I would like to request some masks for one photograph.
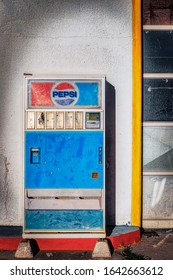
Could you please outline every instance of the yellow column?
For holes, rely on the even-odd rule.
[[[132,106],[133,104],[132,113],[132,225],[137,226],[141,226],[141,169],[142,147],[142,137],[141,139],[142,131],[142,54],[141,47],[142,49],[141,30],[142,26],[141,19],[141,0],[132,0],[132,58],[133,60],[132,65],[133,85],[133,89]]]

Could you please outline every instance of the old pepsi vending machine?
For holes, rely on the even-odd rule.
[[[23,237],[49,237],[80,236],[84,237],[92,236],[105,237],[105,99],[105,76],[64,76],[48,77],[29,75],[25,75],[24,116],[24,216]]]

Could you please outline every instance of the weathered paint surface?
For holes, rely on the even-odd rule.
[[[28,230],[43,230],[41,229],[50,230],[70,230],[74,231],[77,230],[90,231],[94,231],[103,230],[103,211],[101,210],[26,210],[25,217],[26,224],[25,225],[25,229]]]
[[[102,157],[102,163],[99,163],[99,148],[103,146],[103,131],[77,131],[56,131],[52,132],[48,131],[41,132],[37,131],[27,131],[25,134],[26,147],[25,160],[25,187],[28,188],[91,188],[103,188],[103,164],[104,160]],[[32,163],[32,148],[39,150],[39,155],[34,158]],[[93,178],[92,173],[98,172],[98,178]]]
[[[30,90],[30,94],[31,106],[37,106],[44,107],[48,106],[53,107],[55,106],[52,101],[51,99],[50,92],[55,82],[56,84],[56,79],[53,84],[51,81],[46,83],[42,82],[32,82],[32,80],[31,79],[29,86]],[[91,106],[98,106],[99,104],[99,94],[98,96],[99,88],[99,84],[95,82],[86,82],[88,83],[82,82],[75,82],[75,84],[80,92],[78,101],[75,105],[80,107]],[[61,90],[60,89],[64,90],[69,87],[65,86],[65,82],[61,81],[62,87],[59,86],[58,89],[55,88],[55,90]],[[73,89],[72,85],[71,88]],[[59,83],[61,82],[57,81]]]
[[[97,237],[87,238],[73,238],[67,237],[65,238],[36,238],[36,240],[41,251],[42,250],[87,250],[92,251],[94,248],[95,244],[98,239]],[[140,230],[135,228],[135,227],[131,230],[132,229],[128,226],[125,231],[124,226],[122,229],[122,233],[120,228],[118,226],[118,233],[113,234],[115,235],[108,236],[115,250],[116,249],[123,245],[122,244],[126,245],[130,246],[129,245],[140,241]],[[5,232],[5,237],[1,238],[0,239],[0,250],[17,250],[18,245],[21,240],[20,234],[18,235],[10,234],[6,234],[9,233],[9,226],[8,228],[8,232],[4,227],[3,231]]]
[[[132,42],[131,33],[131,0],[109,0],[105,1],[83,0],[38,0],[34,1],[22,0],[0,0],[0,59],[1,63],[0,72],[0,151],[2,157],[0,169],[1,178],[0,196],[0,224],[5,225],[22,225],[22,191],[23,187],[22,160],[22,111],[23,73],[44,74],[106,74],[107,80],[116,88],[116,140],[117,174],[116,179],[117,183],[116,190],[116,224],[127,224],[131,219],[131,128],[132,118],[131,113],[132,109],[131,70],[132,66],[131,59],[131,46]],[[5,167],[4,157],[8,163],[8,173]],[[110,212],[109,219],[113,220]]]
[[[8,223],[12,223],[15,219],[16,215],[18,215],[18,207],[16,207],[16,203],[18,203],[21,208],[21,201],[19,201],[19,197],[17,197],[15,186],[15,183],[14,174],[12,174],[11,169],[10,163],[7,158],[4,154],[0,154],[0,166],[1,170],[0,177],[0,211],[1,215],[3,212],[3,215],[0,221],[0,225],[4,225],[6,222],[8,218]],[[15,225],[15,221],[13,224]],[[9,161],[11,158],[10,156]],[[12,203],[10,202],[13,201]]]

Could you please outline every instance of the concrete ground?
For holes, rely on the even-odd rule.
[[[120,248],[112,251],[112,254],[110,260],[173,260],[173,228],[168,230],[149,230],[143,232],[141,240],[137,243],[130,246]],[[40,251],[31,259],[40,260],[92,260],[92,251]],[[15,258],[15,251],[0,251],[0,260],[13,260],[19,258]]]

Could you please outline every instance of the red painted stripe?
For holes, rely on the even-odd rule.
[[[42,250],[79,250],[83,251],[84,250],[89,250],[87,251],[93,250],[96,243],[96,241],[100,238],[37,238],[36,240],[41,251]],[[115,249],[120,248],[119,247],[124,245],[127,246],[140,241],[141,236],[140,235],[140,230],[134,230],[136,231],[125,233],[126,234],[121,234],[117,236],[109,236],[107,237],[111,242],[114,248]],[[19,237],[17,238],[7,238],[3,237],[5,238],[0,238],[0,250],[16,250],[20,241],[23,239]]]
[[[108,237],[110,240],[114,248],[115,249],[119,248],[121,246],[134,244],[133,243],[139,242],[141,238],[140,231],[141,230],[135,230],[137,231],[130,232],[113,237]]]
[[[0,238],[0,250],[16,250],[19,244],[19,243],[22,239],[21,237],[9,238],[3,237],[5,238]]]
[[[40,238],[35,240],[37,241],[39,247],[42,250],[82,250],[93,250],[97,240],[99,239],[97,238],[69,238],[51,239],[42,239]]]

